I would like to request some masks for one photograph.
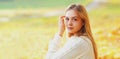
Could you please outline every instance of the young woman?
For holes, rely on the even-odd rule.
[[[95,43],[93,38],[92,35],[91,31],[88,17],[87,13],[85,9],[82,5],[77,4],[73,4],[71,5],[67,8],[65,12],[65,16],[61,16],[59,20],[59,30],[58,32],[53,39],[53,40],[50,41],[47,54],[46,57],[46,59],[97,59],[97,51]],[[68,39],[62,47],[60,47],[61,43],[61,39],[65,30],[65,28],[68,35],[68,38],[66,39]]]

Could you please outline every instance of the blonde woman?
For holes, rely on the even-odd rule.
[[[67,8],[65,12],[65,16],[61,16],[59,20],[59,29],[57,33],[53,39],[53,40],[50,41],[47,54],[46,57],[46,59],[97,59],[97,52],[95,43],[93,38],[92,35],[91,31],[88,17],[87,13],[85,9],[82,5],[77,4],[73,4],[71,5]],[[66,31],[68,35],[68,36],[67,40],[68,39],[62,47],[60,47],[61,43],[61,39],[66,29]]]

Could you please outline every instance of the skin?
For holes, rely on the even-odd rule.
[[[79,15],[78,11],[77,11],[73,9],[70,9],[72,10],[68,10],[65,15],[66,16],[61,16],[59,20],[59,31],[58,32],[60,36],[62,36],[66,28],[66,30],[67,30],[69,34],[77,35],[77,33],[81,28],[83,25],[83,23]]]

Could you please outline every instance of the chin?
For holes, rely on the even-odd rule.
[[[75,32],[69,31],[68,32],[69,34],[73,34]]]

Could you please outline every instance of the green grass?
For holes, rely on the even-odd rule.
[[[31,0],[13,0],[9,1],[3,1],[5,2],[1,1],[0,2],[0,9],[14,9],[19,8],[23,9],[27,8],[25,9],[32,8],[48,8],[48,7],[50,8],[59,7],[57,6],[61,7],[65,7],[72,3],[80,3],[85,5],[89,3],[90,2],[92,1],[90,0],[45,0],[47,1],[41,0],[33,0],[35,1]]]
[[[17,9],[21,8],[22,9],[27,9],[32,8],[30,9],[35,8],[50,8],[59,7],[57,6],[61,7],[65,7],[72,3],[79,3],[83,5],[86,5],[90,3],[91,2],[93,1],[91,0],[45,0],[47,1],[41,0],[1,0],[0,3],[0,9]],[[120,1],[118,0],[108,0],[110,1],[106,0],[108,1],[108,3],[116,4],[120,4]]]

